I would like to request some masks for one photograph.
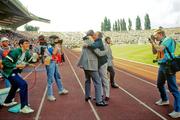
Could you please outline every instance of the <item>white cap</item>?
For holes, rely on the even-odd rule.
[[[1,40],[1,42],[5,41],[9,41],[10,40],[6,37],[2,37]]]

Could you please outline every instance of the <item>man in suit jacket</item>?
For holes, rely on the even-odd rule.
[[[95,89],[96,105],[99,106],[105,106],[109,105],[104,101],[103,102],[102,95],[102,86],[101,79],[98,72],[98,60],[97,56],[93,53],[93,51],[87,48],[83,47],[82,50],[82,51],[78,64],[78,66],[84,70],[86,80],[85,81],[85,99],[87,102],[90,98],[91,100],[90,93],[90,89],[91,79],[93,80]],[[94,33],[94,31],[93,30],[89,30],[87,33],[87,34],[83,39],[86,44],[91,41],[90,38],[93,37]]]

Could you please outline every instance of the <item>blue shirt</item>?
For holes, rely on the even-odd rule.
[[[175,57],[175,53],[174,55],[176,47],[175,46],[175,42],[172,38],[168,37],[166,37],[162,39],[162,43],[159,45],[167,47],[169,50],[172,56]],[[163,50],[164,54],[164,58],[163,58],[160,60],[158,60],[158,63],[164,63],[168,60],[171,59],[170,55],[169,54],[166,49],[166,48]]]

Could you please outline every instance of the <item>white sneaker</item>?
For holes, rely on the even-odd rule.
[[[62,90],[64,91],[60,91],[59,94],[60,95],[64,95],[68,94],[68,90],[64,89]]]
[[[22,113],[28,114],[29,113],[33,113],[35,111],[28,106],[24,106],[20,111]]]
[[[179,118],[180,116],[180,112],[176,112],[174,111],[170,113],[169,116],[171,116],[173,118]]]
[[[13,101],[10,103],[4,103],[3,106],[8,107],[12,106],[17,104],[18,103]]]
[[[49,96],[46,98],[50,101],[56,101],[56,98],[53,96]]]
[[[163,100],[161,99],[159,100],[154,104],[161,106],[168,105],[169,105],[169,100],[165,101],[161,101]]]

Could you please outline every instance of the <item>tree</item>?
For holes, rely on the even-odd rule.
[[[130,18],[128,20],[128,30],[130,31],[132,28],[132,22]]]
[[[25,31],[36,31],[36,33],[39,29],[40,28],[36,26],[28,25],[26,24],[24,27]]]
[[[110,19],[109,19],[106,17],[105,17],[103,22],[101,24],[101,31],[111,31],[111,24]]]
[[[116,20],[115,23],[115,31],[118,31],[118,24]]]
[[[145,30],[147,30],[151,29],[151,25],[149,15],[147,13],[144,18],[145,19],[144,26]]]
[[[121,29],[120,20],[118,18],[117,25],[117,31],[121,31]]]
[[[107,31],[111,31],[111,24],[110,19],[108,19],[107,24]]]
[[[141,25],[141,21],[139,16],[137,16],[136,21],[136,30],[141,30],[142,29]]]
[[[122,31],[127,31],[126,23],[124,17],[122,20],[122,29],[123,27]]]
[[[104,31],[107,31],[107,28],[108,20],[106,16],[104,19]]]
[[[101,26],[101,31],[104,31],[104,23],[102,21]]]

